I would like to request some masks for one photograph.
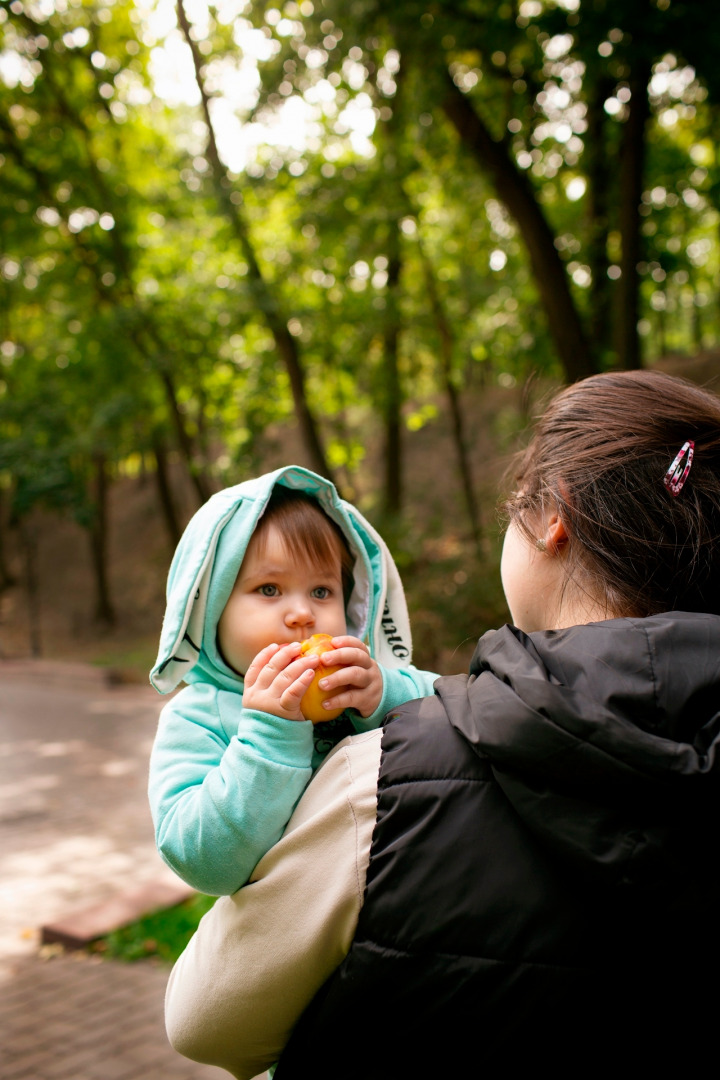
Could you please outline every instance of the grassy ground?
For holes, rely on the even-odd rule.
[[[173,963],[185,948],[203,915],[211,908],[216,898],[198,894],[178,906],[152,914],[97,941],[90,948],[91,952],[113,959],[133,961],[154,957],[168,963]]]

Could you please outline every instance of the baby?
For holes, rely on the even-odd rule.
[[[168,582],[168,601],[158,659],[150,680],[161,693],[171,692],[182,680],[188,685],[163,708],[151,759],[149,792],[159,852],[175,872],[193,887],[210,894],[231,894],[247,882],[258,860],[277,842],[313,772],[330,749],[345,735],[379,726],[388,711],[408,700],[430,694],[437,675],[412,668],[409,623],[400,577],[384,542],[355,508],[340,500],[332,484],[305,469],[292,466],[218,493],[191,520],[173,559]],[[332,693],[326,709],[352,710],[331,721],[314,725],[302,717],[301,700],[317,668],[340,667],[322,678],[320,687]],[[321,657],[300,655],[300,642],[317,632],[331,635],[335,649]]]

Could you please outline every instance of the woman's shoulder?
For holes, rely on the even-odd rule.
[[[444,702],[437,694],[411,701],[393,710],[386,719],[383,730],[380,787],[422,779],[428,780],[470,775],[476,776],[488,767],[483,755],[478,754],[456,728],[451,720]],[[466,709],[470,707],[467,701],[468,676],[453,676],[441,680],[442,684],[455,683],[459,701],[464,701]]]

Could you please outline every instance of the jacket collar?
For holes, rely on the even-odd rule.
[[[469,677],[440,678],[434,685],[454,728],[491,767],[495,778],[529,829],[563,859],[582,864],[592,875],[628,875],[628,865],[644,873],[675,846],[667,839],[683,821],[696,836],[714,826],[718,812],[720,764],[720,616],[673,611],[646,619],[620,619],[557,631],[526,635],[511,625],[485,635],[479,641]]]

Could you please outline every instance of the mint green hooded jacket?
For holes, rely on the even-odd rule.
[[[411,666],[411,637],[406,604],[398,571],[384,541],[354,507],[340,499],[332,483],[303,468],[290,466],[216,493],[192,518],[178,546],[169,571],[166,608],[157,661],[149,679],[160,693],[169,693],[183,681],[187,684],[162,710],[150,762],[149,794],[158,850],[170,867],[191,886],[209,895],[229,895],[246,883],[258,861],[279,839],[315,768],[340,737],[379,726],[388,712],[405,701],[431,694],[436,675]],[[217,645],[217,624],[232,591],[248,544],[275,484],[301,490],[312,496],[343,531],[354,557],[354,587],[346,608],[348,633],[364,641],[383,674],[383,697],[376,711],[366,719],[352,712],[316,728],[308,721],[291,721],[242,706],[243,679],[224,662]]]

